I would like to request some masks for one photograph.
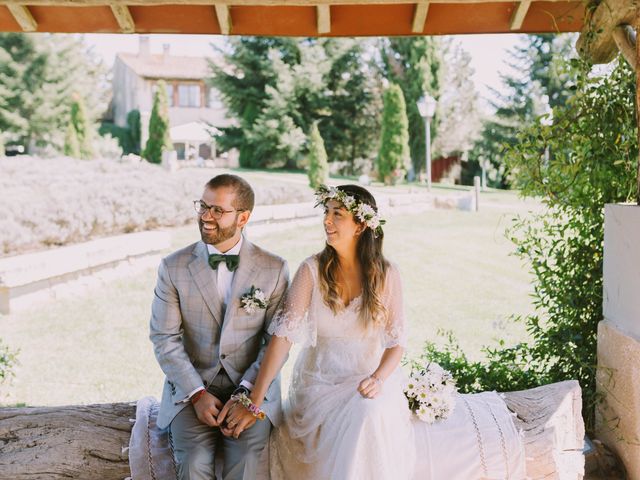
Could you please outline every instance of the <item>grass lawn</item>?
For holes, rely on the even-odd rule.
[[[535,204],[519,202],[513,194],[503,194],[483,193],[487,206],[478,213],[441,210],[389,218],[386,227],[385,250],[388,258],[398,264],[403,275],[406,309],[411,329],[410,352],[417,353],[426,339],[435,339],[438,328],[455,331],[468,355],[477,359],[482,345],[492,343],[495,338],[505,338],[510,344],[527,337],[522,325],[511,322],[509,316],[531,311],[530,278],[526,268],[511,254],[513,247],[503,234],[514,212],[524,212]],[[131,277],[110,283],[77,296],[0,317],[0,338],[13,349],[19,349],[18,362],[13,380],[0,386],[0,404],[54,405],[133,400],[146,395],[159,396],[162,374],[155,360],[148,337],[148,320],[156,271],[151,269]],[[253,239],[256,243],[285,257],[293,274],[301,260],[322,248],[323,240],[320,225],[273,233]],[[198,239],[196,226],[173,230],[173,247],[178,248]]]

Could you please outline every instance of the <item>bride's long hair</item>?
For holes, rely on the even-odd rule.
[[[362,291],[362,298],[359,316],[365,325],[380,325],[384,323],[388,312],[382,301],[386,275],[389,264],[382,252],[384,233],[380,232],[376,237],[370,228],[365,227],[358,240],[356,250],[357,258],[361,267],[363,280]],[[334,314],[340,311],[344,307],[341,301],[337,277],[339,266],[339,259],[336,250],[327,243],[324,250],[317,254],[319,269],[319,279],[320,289],[324,300]],[[341,185],[336,188],[355,198],[357,202],[363,202],[378,211],[374,197],[365,189],[356,185]],[[361,223],[355,216],[354,221]]]

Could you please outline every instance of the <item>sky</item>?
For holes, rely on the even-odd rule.
[[[513,34],[484,34],[482,35],[463,35],[453,36],[461,42],[462,47],[470,53],[472,66],[474,70],[474,83],[481,98],[490,97],[489,87],[500,88],[500,72],[506,73],[510,71],[505,62],[507,58],[506,52],[517,43],[519,35]],[[151,36],[151,53],[162,53],[162,44],[171,44],[171,53],[176,55],[205,56],[212,54],[211,43],[221,44],[225,37],[209,35],[168,35],[156,34]],[[88,45],[92,46],[95,52],[103,57],[106,64],[111,66],[117,52],[125,52],[134,53],[138,52],[139,35],[101,34],[88,34],[83,36]]]

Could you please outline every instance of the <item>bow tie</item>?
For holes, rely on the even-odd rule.
[[[239,255],[210,254],[208,258],[208,262],[212,269],[217,270],[220,263],[225,262],[227,269],[231,272],[235,271],[239,265]]]

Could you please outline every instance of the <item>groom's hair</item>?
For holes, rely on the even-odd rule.
[[[209,180],[204,188],[215,189],[222,187],[230,187],[235,190],[236,196],[234,203],[234,207],[238,210],[243,210],[252,211],[255,203],[255,195],[253,189],[247,181],[237,175],[227,174],[220,174]]]

